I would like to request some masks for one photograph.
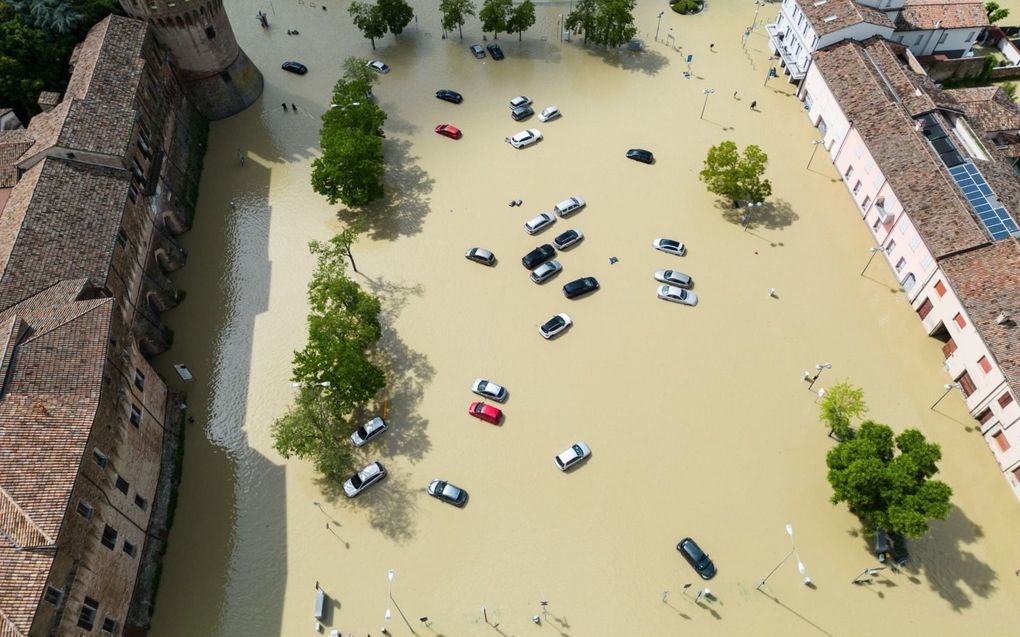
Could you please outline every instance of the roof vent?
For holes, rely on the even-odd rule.
[[[1004,312],[1002,312],[995,318],[997,325],[1005,325],[1011,322],[1010,316]]]
[[[814,4],[813,6],[817,7],[822,5],[826,3],[828,1],[826,0],[817,0]]]
[[[823,22],[827,23],[835,21],[838,17],[837,15],[830,15],[832,16],[828,16],[823,19]]]

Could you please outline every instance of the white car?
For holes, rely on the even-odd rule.
[[[585,442],[579,441],[571,445],[571,446],[555,457],[555,461],[558,468],[562,471],[566,471],[580,462],[591,456],[591,451]]]
[[[480,396],[492,399],[499,402],[505,402],[508,396],[507,390],[500,385],[488,380],[479,378],[474,381],[471,388],[472,392]]]
[[[351,440],[355,447],[361,447],[385,431],[388,427],[383,418],[376,417],[358,428],[350,437]]]
[[[586,201],[582,198],[578,196],[574,196],[557,203],[554,207],[554,211],[561,217],[565,217],[584,208],[586,205]]]
[[[368,67],[377,72],[383,74],[388,74],[390,71],[390,67],[385,63],[380,60],[372,60],[367,63]]]
[[[553,243],[558,250],[563,250],[583,240],[584,236],[580,230],[576,229],[572,229],[558,235],[553,239]]]
[[[530,277],[532,281],[538,284],[544,283],[547,280],[562,270],[561,264],[556,260],[552,260],[543,264],[537,268],[531,273]]]
[[[523,95],[512,98],[509,103],[511,109],[512,109],[524,106],[528,106],[533,103],[531,98]]]
[[[686,248],[683,243],[672,239],[660,238],[656,238],[652,243],[653,247],[658,250],[679,256],[684,256],[686,253]]]
[[[695,306],[698,301],[696,294],[692,291],[668,285],[658,286],[657,293],[658,298],[677,303],[685,304],[691,306]]]
[[[573,324],[568,314],[562,313],[556,315],[543,324],[538,328],[541,334],[544,338],[549,339],[565,330]]]
[[[504,139],[515,148],[520,149],[531,145],[542,139],[542,133],[537,129],[528,129]]]
[[[350,498],[357,496],[374,484],[380,481],[386,477],[387,473],[382,464],[378,462],[373,462],[365,467],[360,471],[349,479],[342,485],[346,496]]]
[[[673,286],[685,289],[689,289],[693,287],[693,281],[689,275],[681,272],[667,269],[657,270],[654,274],[654,278],[658,281]]]
[[[562,114],[556,106],[549,106],[542,111],[538,116],[538,118],[541,122],[545,122],[561,117]]]
[[[524,228],[528,234],[534,235],[554,223],[556,219],[553,214],[544,212],[527,221],[524,225]]]

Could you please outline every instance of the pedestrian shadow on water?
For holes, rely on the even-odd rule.
[[[739,208],[733,208],[731,200],[716,200],[716,206],[722,213],[724,220],[737,225],[743,225],[749,230],[760,228],[771,230],[781,230],[791,225],[798,220],[799,216],[788,201],[781,199],[775,199],[756,207],[752,210],[743,205]]]
[[[655,51],[646,48],[640,51],[632,51],[625,48],[608,49],[597,45],[581,45],[586,48],[589,55],[600,59],[607,64],[631,72],[639,72],[649,75],[656,75],[666,67],[669,61],[665,56]]]
[[[433,190],[434,180],[418,163],[418,158],[410,155],[411,142],[399,139],[384,139],[383,146],[386,168],[384,180],[386,193],[383,199],[357,211],[342,209],[337,214],[339,220],[347,224],[359,221],[372,240],[393,240],[401,236],[415,235],[422,230],[424,219],[429,211],[429,195]]]

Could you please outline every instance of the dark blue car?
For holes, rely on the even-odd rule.
[[[681,554],[696,571],[702,579],[708,580],[715,576],[716,572],[716,567],[708,555],[704,553],[697,543],[691,537],[686,537],[678,543],[676,548]]]

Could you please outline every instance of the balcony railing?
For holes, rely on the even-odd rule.
[[[770,38],[770,45],[781,57],[787,70],[792,78],[798,81],[803,79],[806,74],[806,69],[798,62],[794,53],[787,48],[784,41],[785,37],[777,23],[767,23],[765,26]]]

